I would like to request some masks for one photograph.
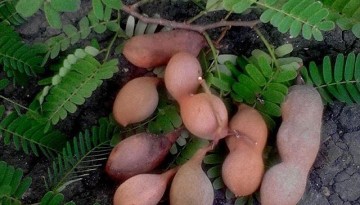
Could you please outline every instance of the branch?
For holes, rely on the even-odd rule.
[[[165,26],[169,27],[196,31],[200,33],[204,33],[207,29],[208,30],[221,27],[234,26],[250,27],[251,28],[253,27],[260,22],[259,20],[249,21],[227,21],[223,20],[218,22],[213,23],[204,25],[195,25],[177,22],[176,21],[172,21],[160,18],[155,18],[147,17],[137,12],[136,7],[129,6],[123,5],[122,8],[123,11],[133,16],[146,23],[151,24],[156,24]]]

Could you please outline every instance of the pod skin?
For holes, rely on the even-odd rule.
[[[175,100],[179,101],[185,97],[196,93],[199,87],[201,82],[199,78],[202,76],[202,71],[200,63],[194,55],[186,52],[179,52],[172,57],[166,67],[165,72],[164,79],[165,85],[167,89],[170,94]]]
[[[175,174],[178,169],[174,168],[165,172],[161,174],[140,174],[132,177],[119,186],[115,193],[113,201],[113,205],[157,205],[163,196],[169,182]]]
[[[206,93],[200,93],[198,94],[189,96],[186,98],[180,101],[180,112],[183,122],[185,126],[191,133],[200,138],[217,141],[220,139],[225,137],[228,133],[228,115],[227,110],[225,105],[220,98],[214,95]]]
[[[211,181],[209,179],[202,169],[201,165],[204,157],[210,147],[205,147],[198,150],[192,158],[180,167],[173,180],[170,191],[170,205],[213,205],[214,197],[214,192]]]
[[[261,183],[262,178],[264,173],[264,163],[262,157],[262,153],[257,151],[254,143],[244,138],[241,137],[237,139],[237,144],[235,149],[231,150],[227,157],[226,157],[222,166],[222,177],[225,185],[237,196],[245,196],[249,195],[253,193],[257,190]],[[235,136],[229,136],[235,138]]]
[[[229,125],[230,129],[236,131],[234,132],[239,132],[240,138],[247,137],[249,141],[253,142],[256,150],[261,153],[265,147],[267,141],[268,131],[266,123],[261,114],[255,109],[245,104],[239,104],[237,113],[230,119]],[[226,137],[226,141],[229,151],[237,147],[237,141],[240,139],[236,137]]]
[[[175,54],[179,52],[187,52],[191,54],[196,57],[199,53],[202,48],[207,45],[206,41],[202,35],[198,33],[193,31],[177,29],[178,30],[174,30],[152,34],[141,35],[133,37],[124,44],[123,54],[129,62],[137,66],[143,68],[152,68],[163,65],[167,64],[171,57]]]
[[[305,85],[297,85],[291,87],[285,101],[282,106],[282,113],[283,121],[279,129],[277,136],[277,145],[282,162],[272,167],[266,172],[260,189],[261,201],[262,205],[296,205],[300,200],[304,193],[309,172],[316,158],[320,146],[321,130],[323,106],[321,98],[315,88]]]
[[[161,79],[154,77],[140,77],[132,80],[125,84],[119,92],[116,97],[113,107],[113,114],[116,121],[123,126],[127,126],[128,124],[140,122],[144,120],[150,116],[155,110],[158,104],[159,99],[157,90],[157,86]]]
[[[123,140],[117,145],[113,149],[108,159],[106,166],[106,171],[109,176],[115,180],[120,182],[138,174],[146,173],[152,170],[158,166],[165,158],[169,151],[172,145],[180,135],[182,129],[179,129],[165,135],[156,135],[148,133],[140,133],[129,137]]]

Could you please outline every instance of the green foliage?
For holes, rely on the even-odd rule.
[[[217,88],[223,95],[227,95],[231,92],[231,88],[232,86],[235,82],[236,81],[233,76],[236,76],[240,74],[240,73],[234,65],[236,62],[236,58],[238,58],[234,55],[226,55],[222,54],[224,55],[218,55],[217,58],[217,63],[215,63],[208,69],[212,72],[208,72],[205,77],[206,81],[209,86]],[[210,67],[206,65],[205,65],[202,67]]]
[[[0,90],[2,90],[6,88],[9,84],[9,80],[5,79],[1,79],[0,82]]]
[[[58,131],[54,130],[50,128],[48,132],[44,133],[44,128],[46,123],[40,122],[31,118],[26,115],[19,115],[16,111],[3,118],[2,117],[5,110],[2,106],[0,109],[0,120],[1,118],[0,127],[0,136],[2,134],[5,145],[13,144],[17,150],[23,150],[26,154],[33,153],[37,156],[41,153],[45,155],[47,158],[51,158],[57,154],[62,148],[66,144],[66,139],[64,135]]]
[[[47,182],[50,189],[56,192],[61,192],[64,188],[70,184],[81,180],[92,172],[98,170],[103,164],[111,150],[110,143],[111,138],[115,135],[119,135],[119,128],[113,120],[104,118],[99,120],[99,125],[91,128],[91,130],[86,130],[73,139],[72,143],[67,143],[66,146],[53,162],[52,167],[48,169],[48,175]]]
[[[334,21],[342,30],[352,30],[352,31],[357,38],[360,38],[360,1],[358,0],[321,0],[326,8],[329,8],[330,13],[327,19]]]
[[[218,148],[214,150],[214,151],[207,154],[204,159],[204,164],[208,165],[209,167],[207,171],[207,175],[212,182],[214,189],[217,190],[224,188],[225,186],[222,179],[221,175],[222,163],[224,162],[225,158],[225,156],[221,149]]]
[[[242,13],[248,9],[254,4],[258,7],[264,9],[260,19],[263,23],[269,23],[276,27],[281,33],[290,32],[290,36],[296,37],[301,34],[306,39],[311,39],[313,36],[315,40],[322,41],[323,39],[322,31],[328,31],[334,29],[334,22],[327,20],[329,14],[329,10],[323,7],[321,2],[313,0],[289,0],[285,1],[281,0],[240,0],[242,1],[234,0],[224,0],[223,5],[225,9],[237,13]]]
[[[291,36],[296,37],[301,33],[305,39],[311,39],[313,36],[316,41],[322,41],[323,39],[322,31],[328,31],[334,29],[334,23],[331,21],[325,20],[329,13],[328,9],[323,8],[322,4],[318,1],[312,0],[289,0],[282,4],[276,4],[277,0],[264,0],[263,3],[257,3],[261,6],[263,6],[267,9],[261,14],[260,20],[265,23],[270,22],[273,26],[277,27],[280,32],[284,33],[289,31]]]
[[[62,33],[56,36],[49,38],[45,43],[47,47],[47,54],[44,60],[43,64],[45,64],[49,57],[52,59],[56,58],[59,55],[60,51],[64,51],[68,49],[72,45],[76,44],[82,39],[86,39],[90,34],[93,31],[100,34],[105,32],[107,30],[114,31],[118,31],[120,28],[119,23],[119,19],[111,20],[112,7],[107,6],[102,4],[100,0],[96,1],[93,1],[93,9],[89,12],[88,16],[83,17],[78,23],[78,28],[70,24],[64,25],[62,29]]]
[[[117,66],[118,62],[117,60],[111,60],[102,64],[91,55],[91,51],[97,51],[93,48],[89,49],[85,49],[85,52],[80,52],[86,55],[77,56],[76,54],[71,54],[64,61],[63,67],[59,69],[59,73],[52,78],[52,85],[44,89],[42,95],[45,99],[42,105],[42,115],[48,119],[49,123],[56,124],[62,119],[65,119],[68,114],[76,112],[78,106],[84,104],[86,98],[90,97],[95,89],[99,87],[102,84],[103,80],[111,78],[118,70]],[[41,102],[41,96],[39,101]]]
[[[81,0],[53,0],[49,1],[39,0],[19,0],[16,5],[16,11],[21,15],[24,17],[29,17],[33,15],[41,8],[43,8],[46,18],[50,26],[54,28],[59,29],[62,27],[62,24],[60,16],[60,12],[73,12],[77,11],[80,7]]]
[[[284,101],[290,83],[297,75],[297,70],[302,63],[301,59],[293,57],[283,57],[292,51],[292,47],[289,43],[273,50],[271,55],[260,50],[255,49],[252,53],[252,56],[248,58],[244,57],[238,57],[235,64],[229,61],[228,60],[225,64],[228,69],[229,76],[221,79],[222,84],[228,84],[231,88],[231,96],[234,101],[242,102],[254,107],[262,113],[270,128],[272,128],[275,124],[272,118],[281,116],[280,104]]]
[[[0,23],[0,64],[3,65],[4,70],[9,78],[14,78],[15,82],[22,84],[24,83],[24,80],[27,80],[27,76],[35,76],[35,75],[43,72],[44,70],[41,66],[42,58],[40,49],[24,44],[18,34],[6,23]]]
[[[249,196],[243,197],[238,197],[235,201],[234,205],[254,205],[255,203],[255,196],[253,195]]]
[[[49,191],[44,195],[39,204],[42,205],[75,205],[75,203],[71,201],[66,203],[64,201],[64,195],[60,193],[56,193],[52,191]]]
[[[6,21],[13,25],[19,25],[25,22],[25,19],[20,16],[16,11],[14,4],[15,1],[0,0],[0,22],[2,22]]]
[[[138,36],[136,35],[150,34],[154,33],[156,29],[157,29],[159,25],[157,24],[148,24],[139,20],[139,21],[136,22],[134,17],[130,15],[127,19],[126,23],[125,32],[125,36],[127,37]],[[160,15],[155,15],[154,18],[158,18],[159,16]]]
[[[28,189],[30,186],[32,181],[30,177],[23,177],[23,171],[7,164],[6,162],[0,161],[0,204],[5,205],[21,205],[21,201],[20,201],[23,195]]]
[[[360,54],[355,55],[352,51],[345,59],[344,54],[338,54],[335,63],[331,63],[331,60],[329,56],[324,57],[322,64],[320,68],[313,62],[311,62],[308,69],[302,69],[302,75],[306,83],[312,85],[317,88],[323,99],[325,103],[331,102],[335,99],[348,104],[360,103]]]
[[[198,149],[202,147],[207,146],[209,142],[206,140],[195,137],[191,137],[184,147],[179,151],[174,160],[174,164],[177,165],[181,165],[188,161],[195,153]]]
[[[178,128],[182,125],[182,120],[180,116],[178,108],[176,106],[165,103],[160,103],[157,109],[157,113],[154,119],[149,122],[148,127],[149,132],[157,134],[166,133],[170,132]]]

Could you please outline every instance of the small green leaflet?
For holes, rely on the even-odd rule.
[[[29,17],[36,13],[40,8],[42,5],[44,1],[45,0],[19,0],[17,4],[16,5],[16,11],[22,15],[24,17]]]
[[[81,0],[51,0],[50,3],[53,9],[54,8],[56,11],[61,12],[73,12],[77,11],[80,7]]]
[[[58,29],[60,29],[62,25],[61,20],[60,14],[49,4],[51,3],[45,2],[44,6],[44,10],[46,18],[49,23],[51,27]],[[59,48],[60,50],[60,47]]]
[[[122,5],[122,1],[118,0],[102,0],[105,5],[113,9],[119,10],[120,8],[121,10]]]

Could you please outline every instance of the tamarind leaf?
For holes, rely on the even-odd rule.
[[[324,82],[327,84],[331,83],[333,80],[331,66],[331,61],[329,56],[326,56],[323,60],[323,72]]]
[[[258,63],[262,73],[265,77],[269,78],[271,76],[272,72],[273,72],[271,67],[269,63],[268,62],[265,57],[261,56],[258,60]]]
[[[315,40],[319,41],[323,41],[324,39],[324,38],[321,32],[317,27],[313,27],[312,30],[312,36],[313,36]]]
[[[0,118],[4,115],[5,111],[5,106],[4,105],[0,105]]]
[[[359,91],[354,84],[350,83],[346,83],[346,85],[345,83],[346,89],[349,93],[351,97],[356,103],[360,103],[360,93]]]
[[[235,64],[236,62],[234,63],[230,61],[225,61],[224,64],[231,73],[233,76],[238,76],[242,73],[236,68]],[[237,57],[236,61],[238,59]]]
[[[56,11],[61,12],[72,12],[77,11],[80,7],[81,0],[51,0],[50,3],[51,3],[51,7],[55,9]]]
[[[121,10],[122,5],[122,1],[116,0],[102,0],[103,3],[107,6],[113,9],[119,10],[120,8]]]
[[[243,0],[237,3],[232,6],[232,10],[236,13],[242,13],[251,7],[251,6],[253,2],[254,1],[248,0]]]
[[[217,190],[221,189],[225,187],[225,185],[221,177],[219,177],[215,179],[212,184],[213,184],[213,188],[216,190]]]
[[[351,30],[352,30],[352,31],[357,38],[360,38],[360,23],[358,23],[354,25]]]
[[[285,96],[284,94],[280,92],[275,90],[268,89],[266,90],[262,93],[262,98],[263,96],[264,100],[268,100],[267,101],[275,103],[280,104],[285,100]]]
[[[237,82],[232,85],[233,90],[238,97],[239,99],[240,97],[241,101],[244,101],[250,104],[254,103],[256,99],[256,96],[254,92],[250,89],[249,89],[247,85],[243,83],[242,83]]]
[[[289,69],[287,70],[282,70],[278,73],[277,74],[275,77],[274,82],[287,82],[296,78],[297,74],[297,71],[294,69]]]
[[[211,73],[206,77],[206,81],[210,86],[212,85],[221,90],[225,92],[227,92],[231,91],[231,84],[233,83],[228,82],[224,79],[216,77]]]
[[[263,23],[267,23],[270,22],[271,18],[272,20],[273,14],[274,16],[277,12],[275,10],[267,9],[269,10],[265,10],[260,17],[260,19]]]
[[[314,84],[318,86],[322,84],[323,84],[322,78],[320,73],[319,69],[314,62],[311,62],[309,66],[309,69],[311,77],[312,78],[314,83],[316,83]]]
[[[285,85],[281,83],[269,83],[268,85],[268,89],[270,90],[274,90],[279,92],[285,95],[288,93],[288,87]]]
[[[355,55],[352,51],[351,53],[349,53],[346,59],[344,75],[345,81],[349,81],[353,79],[354,75],[355,64],[355,60],[356,56]]]
[[[321,96],[323,100],[323,103],[326,104],[332,102],[331,96],[329,94],[324,88],[319,88],[317,89]]]
[[[148,25],[148,24],[142,21],[138,21],[138,22],[135,27],[134,31],[134,35],[142,35],[144,34],[146,29]]]
[[[289,54],[293,51],[293,47],[292,44],[285,44],[281,46],[280,46],[274,50],[275,53],[277,57],[282,57]]]
[[[219,165],[211,167],[206,173],[209,178],[209,179],[213,179],[221,176],[221,169],[222,167],[219,163]]]
[[[44,10],[46,18],[50,26],[57,29],[60,29],[62,25],[61,20],[60,14],[49,4],[51,3],[45,2],[44,6]]]
[[[195,137],[192,137],[187,143],[178,156],[175,160],[175,164],[177,165],[181,165],[183,164],[191,158],[199,148],[203,147],[209,144],[210,143],[206,140]]]
[[[300,69],[301,76],[303,80],[304,80],[307,85],[309,85],[313,86],[314,83],[312,82],[312,78],[311,78],[307,68],[303,67]]]
[[[248,74],[257,84],[257,85],[262,86],[264,86],[266,82],[266,79],[265,78],[260,71],[256,66],[252,64],[248,64],[245,68],[245,69]]]
[[[207,164],[212,165],[216,164],[220,164],[224,161],[224,157],[222,157],[222,156],[218,154],[214,154],[210,153],[211,154],[206,155],[204,159],[204,163]]]
[[[80,40],[80,34],[75,26],[74,26],[70,24],[66,24],[68,25],[64,25],[63,30],[68,37],[70,37],[71,43],[72,44],[74,44]],[[68,47],[70,46],[65,46],[65,50]]]
[[[17,4],[16,5],[16,11],[21,15],[24,17],[29,17],[36,13],[40,8],[42,5],[44,1],[45,0],[19,0]]]
[[[251,52],[252,56],[250,58],[254,57],[254,58],[258,60],[259,59],[262,57],[265,58],[269,65],[270,64],[271,64],[273,60],[271,56],[267,53],[259,49],[255,49]],[[256,63],[257,61],[254,62],[253,60],[252,63]]]
[[[256,104],[256,108],[260,111],[270,115],[272,116],[279,117],[281,116],[281,110],[280,106],[274,103],[268,101],[264,101],[264,103],[262,104],[258,103]]]
[[[157,134],[166,133],[170,132],[178,128],[182,125],[182,120],[179,113],[178,109],[173,105],[166,104],[168,103],[164,101],[160,101],[159,104],[155,118],[150,121],[147,128],[148,128],[149,132]]]
[[[125,31],[126,35],[130,37],[133,36],[134,36],[135,23],[135,19],[134,17],[130,15],[127,20],[126,27],[125,26]]]
[[[90,26],[89,28],[90,24],[89,19],[87,17],[83,17],[79,22],[80,34],[81,39],[83,39],[87,38],[91,31]]]
[[[244,74],[242,74],[238,76],[238,80],[240,84],[241,83],[245,85],[252,91],[256,93],[261,92],[261,89],[259,85],[257,84],[256,83],[253,79],[248,76]]]
[[[9,84],[9,80],[7,79],[1,79],[0,82],[0,90],[2,90],[6,88]]]
[[[343,77],[344,65],[344,56],[343,54],[339,54],[336,59],[335,65],[334,68],[334,76],[335,82],[339,82],[342,81]]]
[[[92,0],[92,5],[94,12],[95,16],[99,19],[102,20],[104,17],[104,7],[101,1],[102,0]]]
[[[339,92],[340,96],[342,96],[342,100],[343,98],[344,100],[347,104],[353,104],[353,102],[346,89],[345,86],[344,86],[337,84],[336,87]]]
[[[240,197],[236,199],[234,205],[246,205],[247,201],[248,201],[246,197]]]
[[[354,76],[354,80],[359,81],[360,81],[360,54],[358,54],[356,58],[355,67]]]
[[[264,119],[269,129],[272,130],[275,128],[276,124],[276,123],[269,115],[262,112],[261,111],[262,116]]]
[[[223,5],[225,9],[229,11],[233,9],[231,8],[239,1],[237,0],[223,0]]]
[[[208,0],[206,3],[206,10],[209,11],[213,11],[225,9],[224,8],[222,4],[222,1],[216,0]]]

